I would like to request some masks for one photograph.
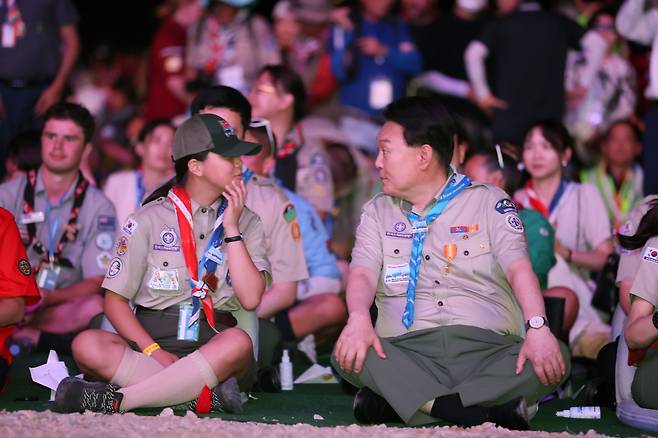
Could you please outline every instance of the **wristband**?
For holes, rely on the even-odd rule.
[[[224,242],[228,244],[229,243],[243,240],[243,238],[242,234],[238,234],[240,235],[230,237],[226,237],[224,240]]]
[[[153,343],[144,348],[142,351],[145,355],[150,356],[156,351],[160,349],[161,348],[159,344],[155,342],[153,342]]]

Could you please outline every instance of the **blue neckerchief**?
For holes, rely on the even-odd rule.
[[[243,180],[245,184],[253,177],[255,173],[250,169],[246,167],[243,167]]]
[[[568,184],[565,180],[561,180],[558,189],[552,199],[549,206],[549,214],[551,214],[555,209],[556,208],[568,185]]]
[[[436,220],[446,207],[448,203],[466,188],[471,185],[470,179],[465,176],[453,173],[450,177],[449,182],[428,214],[423,218],[411,211],[407,213],[407,218],[412,226],[413,240],[410,261],[410,276],[407,291],[407,300],[402,317],[402,322],[408,330],[412,325],[414,320],[414,306],[415,300],[416,284],[420,269],[423,244],[431,223]]]
[[[197,277],[201,282],[203,278],[202,274],[205,268],[206,275],[213,274],[217,268],[217,264],[214,260],[209,259],[207,255],[211,249],[220,247],[223,241],[224,233],[223,220],[220,220],[228,204],[227,200],[222,196],[217,211],[217,217],[213,231],[205,250],[203,256],[199,262],[198,269],[198,275]],[[191,326],[198,321],[201,309],[201,301],[199,297],[192,295],[192,301],[193,309],[189,324]],[[194,290],[195,286],[193,280],[189,279],[191,286]]]
[[[140,207],[145,195],[144,176],[141,171],[136,171],[136,187],[135,185],[136,192],[136,207],[138,208]]]

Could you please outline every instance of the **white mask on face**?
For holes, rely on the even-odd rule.
[[[487,1],[485,0],[457,0],[457,4],[463,9],[469,12],[474,13],[478,12],[485,8]]]

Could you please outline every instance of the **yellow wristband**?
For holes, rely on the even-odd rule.
[[[156,351],[161,348],[159,344],[155,342],[153,342],[153,343],[144,348],[142,351],[145,355],[150,356]]]

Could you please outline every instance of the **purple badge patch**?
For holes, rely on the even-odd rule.
[[[395,231],[399,233],[404,231],[406,228],[406,224],[402,222],[399,222],[394,225],[394,227]]]

